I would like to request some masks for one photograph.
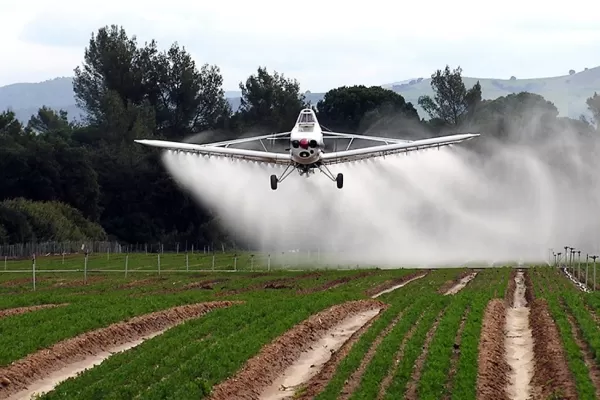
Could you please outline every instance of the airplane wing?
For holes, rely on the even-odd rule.
[[[231,144],[247,142],[258,139],[260,137],[255,137],[222,142],[206,144],[205,145],[157,140],[135,140],[135,142],[144,145],[161,148],[172,151],[198,154],[208,156],[216,156],[254,161],[271,164],[279,164],[288,165],[291,161],[291,157],[289,153],[276,153],[272,152],[231,148],[226,146]],[[270,137],[274,135],[265,135]]]
[[[392,138],[388,138],[373,136],[345,133],[336,132],[328,131],[323,131],[323,139],[352,139],[350,140],[358,139],[369,140],[374,141],[383,142],[387,144],[394,143],[403,143],[412,142],[409,140],[400,139]]]
[[[271,140],[280,139],[285,139],[285,137],[290,135],[291,132],[283,132],[270,134],[266,135],[249,137],[230,140],[220,142],[216,142],[203,145],[204,146],[209,146],[213,147],[220,146],[228,147],[230,145],[235,144],[246,143],[254,141],[261,141],[261,144],[263,139]]]
[[[384,156],[399,153],[406,153],[419,150],[431,148],[436,148],[461,142],[479,136],[479,134],[458,134],[448,136],[412,141],[404,141],[388,144],[357,149],[328,153],[323,154],[322,161],[325,164],[333,164]]]

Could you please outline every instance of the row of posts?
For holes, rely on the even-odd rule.
[[[578,281],[583,283],[581,276],[581,250],[568,246],[564,246],[565,253],[559,252],[557,253],[553,252],[554,260],[554,264],[557,268],[563,261],[564,268],[568,270],[570,269],[572,275],[577,277]],[[596,261],[600,256],[594,255],[586,254],[585,271],[585,282],[586,287],[589,287],[588,275],[590,259],[593,261],[593,290],[596,291]],[[577,275],[575,272],[575,256],[577,253]]]
[[[33,290],[36,290],[36,258],[34,253],[32,256],[32,270]],[[87,251],[84,258],[84,284],[87,284],[88,262],[89,253]],[[157,266],[158,274],[161,275],[161,257],[160,252],[157,256]],[[129,254],[126,254],[125,261],[125,278],[128,274],[128,264]],[[269,253],[267,263],[267,269],[270,273],[271,269],[271,257]],[[186,272],[189,272],[189,257],[186,252]],[[254,269],[254,256],[250,256],[251,266],[251,271],[255,270]],[[237,256],[234,256],[234,271],[237,271]],[[212,260],[212,270],[215,271],[215,255],[213,255]],[[55,272],[72,272],[68,270],[61,270],[59,271],[52,271]],[[5,257],[5,271],[6,269],[7,261],[7,257]],[[64,264],[64,257],[63,262]]]

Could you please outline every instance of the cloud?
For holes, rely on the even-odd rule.
[[[155,38],[163,49],[176,41],[187,48],[198,62],[218,65],[223,73],[226,89],[233,90],[261,65],[299,80],[304,90],[321,91],[344,84],[382,84],[413,77],[427,76],[447,63],[453,66],[461,65],[466,76],[531,76],[564,74],[569,69],[595,65],[592,57],[595,44],[600,37],[600,17],[589,11],[592,1],[573,0],[568,9],[540,8],[541,2],[534,1],[526,3],[510,0],[492,11],[481,11],[481,4],[473,0],[424,2],[400,4],[382,0],[372,0],[359,7],[349,7],[345,2],[330,0],[314,4],[292,3],[270,0],[219,2],[193,2],[173,0],[166,7],[163,1],[129,2],[106,0],[97,10],[73,0],[60,0],[50,3],[39,0],[25,0],[11,3],[0,18],[0,32],[4,36],[3,51],[16,55],[11,63],[0,66],[1,85],[16,80],[34,81],[60,75],[72,75],[73,68],[80,64],[91,34],[103,25],[116,24],[124,26],[130,36],[136,34],[140,43]]]

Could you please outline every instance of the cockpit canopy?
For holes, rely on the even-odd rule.
[[[297,124],[315,124],[316,120],[315,119],[314,112],[310,109],[305,109],[303,110],[302,110],[298,118]]]

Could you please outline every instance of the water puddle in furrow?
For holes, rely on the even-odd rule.
[[[525,296],[526,288],[523,271],[519,270],[515,278],[516,286],[514,294],[514,306],[507,309],[506,322],[506,334],[505,345],[507,362],[512,369],[509,376],[508,394],[512,400],[526,400],[530,397],[531,391],[530,383],[533,375],[534,359],[533,342],[532,333],[529,324],[529,315],[530,309],[527,305]]]
[[[275,400],[289,398],[293,398],[294,393],[299,386],[312,378],[330,358],[332,353],[338,350],[352,335],[355,332],[380,312],[380,309],[373,309],[355,314],[347,318],[324,334],[322,338],[312,345],[312,349],[302,353],[298,359],[262,393],[260,400]]]

